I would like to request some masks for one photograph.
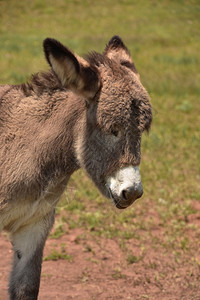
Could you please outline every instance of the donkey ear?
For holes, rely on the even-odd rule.
[[[82,58],[72,52],[55,39],[48,38],[44,40],[43,45],[46,58],[48,62],[59,79],[64,87],[71,89],[75,92],[88,98],[93,98],[99,88],[100,84],[98,72],[95,68],[90,66],[89,63]]]
[[[111,59],[112,60],[114,60],[127,67],[131,69],[136,73],[137,73],[137,71],[133,62],[131,58],[130,53],[126,46],[124,44],[122,40],[119,36],[113,36],[110,40],[106,46],[104,53],[104,55]]]

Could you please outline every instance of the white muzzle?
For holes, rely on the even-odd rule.
[[[127,207],[132,204],[135,200],[141,197],[143,193],[143,189],[139,170],[139,167],[129,166],[123,168],[119,170],[111,176],[107,178],[106,185],[109,191],[110,197],[113,201],[117,208],[123,209]]]

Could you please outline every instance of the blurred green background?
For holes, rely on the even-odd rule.
[[[116,34],[121,36],[131,53],[136,66],[141,76],[142,82],[150,94],[152,100],[154,119],[150,135],[143,135],[141,172],[144,188],[144,196],[130,208],[123,212],[115,209],[111,202],[102,197],[83,171],[78,171],[70,181],[68,191],[64,194],[57,210],[58,215],[54,237],[58,237],[64,233],[64,223],[67,222],[70,228],[79,226],[93,231],[93,234],[104,235],[108,237],[131,238],[135,236],[141,240],[145,237],[136,236],[138,227],[144,229],[149,236],[154,223],[153,219],[144,218],[152,208],[158,215],[160,219],[160,225],[167,234],[152,243],[161,243],[165,247],[173,245],[178,248],[175,239],[175,230],[181,237],[188,225],[187,217],[198,212],[195,204],[200,202],[200,72],[200,58],[199,54],[200,44],[200,0],[164,0],[155,1],[107,0],[101,1],[81,0],[43,0],[32,1],[0,0],[0,82],[14,84],[23,82],[29,78],[32,73],[48,69],[42,50],[42,41],[47,37],[56,38],[80,55],[89,51],[94,50],[102,52],[109,39]],[[185,249],[189,249],[190,239],[179,245]],[[198,228],[194,226],[194,232]]]

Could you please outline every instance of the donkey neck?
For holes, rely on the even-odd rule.
[[[47,162],[46,158],[49,157],[49,163],[50,164],[46,163],[46,170],[51,166],[57,171],[59,171],[64,174],[68,174],[70,176],[79,166],[75,153],[75,145],[77,137],[77,129],[82,118],[85,113],[85,100],[68,90],[55,90],[50,96],[48,103],[45,107],[47,110],[41,122],[43,125],[40,131],[41,141],[40,145],[43,144],[44,154],[44,161]],[[42,101],[42,97],[46,98],[46,92],[40,96]]]
[[[55,177],[62,176],[70,176],[79,166],[75,153],[75,146],[77,131],[80,121],[85,113],[86,107],[85,100],[71,91],[63,88],[54,74],[52,72],[48,73],[40,73],[33,76],[31,82],[16,87],[20,89],[23,95],[19,105],[24,111],[25,116],[28,111],[28,122],[32,126],[25,130],[30,130],[29,135],[34,145],[34,151],[39,159],[42,177],[48,181],[53,173]]]

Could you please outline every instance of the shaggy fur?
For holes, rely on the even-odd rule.
[[[52,68],[50,72],[33,75],[29,83],[18,85],[13,85],[0,86],[0,230],[4,229],[10,232],[14,250],[14,260],[9,289],[11,300],[37,299],[39,284],[43,247],[54,220],[54,209],[72,173],[80,167],[84,168],[102,193],[109,198],[109,192],[106,188],[106,178],[120,168],[131,165],[138,166],[140,162],[140,148],[142,131],[150,129],[152,117],[151,106],[148,95],[141,83],[133,62],[127,49],[121,39],[115,35],[109,42],[103,54],[93,52],[84,59],[74,54],[54,39],[45,39],[44,44],[44,49],[47,60]]]

